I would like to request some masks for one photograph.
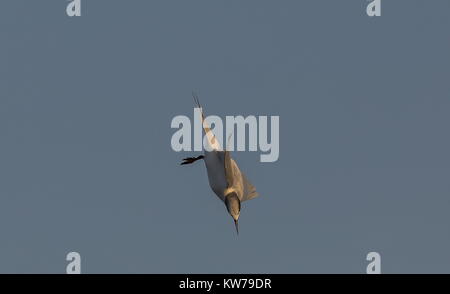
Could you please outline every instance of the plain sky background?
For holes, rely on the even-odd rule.
[[[76,251],[82,255],[82,273],[365,273],[367,252],[376,251],[382,255],[382,273],[450,273],[450,15],[450,0],[382,0],[382,17],[370,18],[365,13],[367,1],[304,0],[150,1],[82,0],[82,17],[69,18],[65,12],[67,0],[2,0],[0,4],[0,273],[65,273],[67,252]],[[227,210],[208,187],[204,163],[179,167],[181,158],[199,153],[175,153],[170,147],[172,117],[177,115],[193,116],[192,90],[197,90],[207,115],[280,115],[280,159],[274,163],[259,163],[259,152],[232,153],[234,157],[262,196],[243,205],[238,238]]]

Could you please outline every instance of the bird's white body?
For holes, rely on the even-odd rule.
[[[216,195],[223,201],[225,200],[225,193],[227,186],[226,173],[223,159],[223,152],[212,151],[210,152],[205,152],[204,156],[204,160],[207,171],[209,183],[211,188]]]
[[[231,192],[235,192],[241,202],[252,199],[258,196],[256,189],[247,179],[243,173],[240,170],[236,162],[231,157],[229,151],[212,150],[214,151],[205,151],[204,156],[204,160],[207,171],[209,184],[214,193],[223,201],[225,201],[225,197]]]

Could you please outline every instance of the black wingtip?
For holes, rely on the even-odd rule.
[[[192,91],[192,94],[194,102],[195,103],[197,108],[201,108],[201,105],[199,101],[198,94],[194,91]]]

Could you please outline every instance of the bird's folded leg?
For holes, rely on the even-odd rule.
[[[201,155],[197,157],[192,157],[184,158],[182,163],[180,163],[180,165],[191,164],[196,161],[205,158],[203,157],[205,156]]]

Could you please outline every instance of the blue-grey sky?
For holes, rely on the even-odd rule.
[[[0,273],[65,273],[67,252],[74,251],[81,253],[83,273],[365,273],[367,252],[380,252],[383,273],[449,273],[450,258],[450,180],[450,34],[450,1],[406,0],[382,1],[382,17],[369,18],[364,11],[368,1],[304,0],[152,1],[82,0],[82,16],[70,18],[65,13],[66,0],[35,1],[3,0],[0,4]],[[192,116],[191,90],[196,90],[208,115],[280,115],[280,159],[274,163],[260,163],[258,151],[232,154],[262,196],[243,205],[238,238],[226,209],[209,188],[203,163],[179,167],[180,159],[197,153],[175,153],[170,147],[172,118],[178,114]]]

